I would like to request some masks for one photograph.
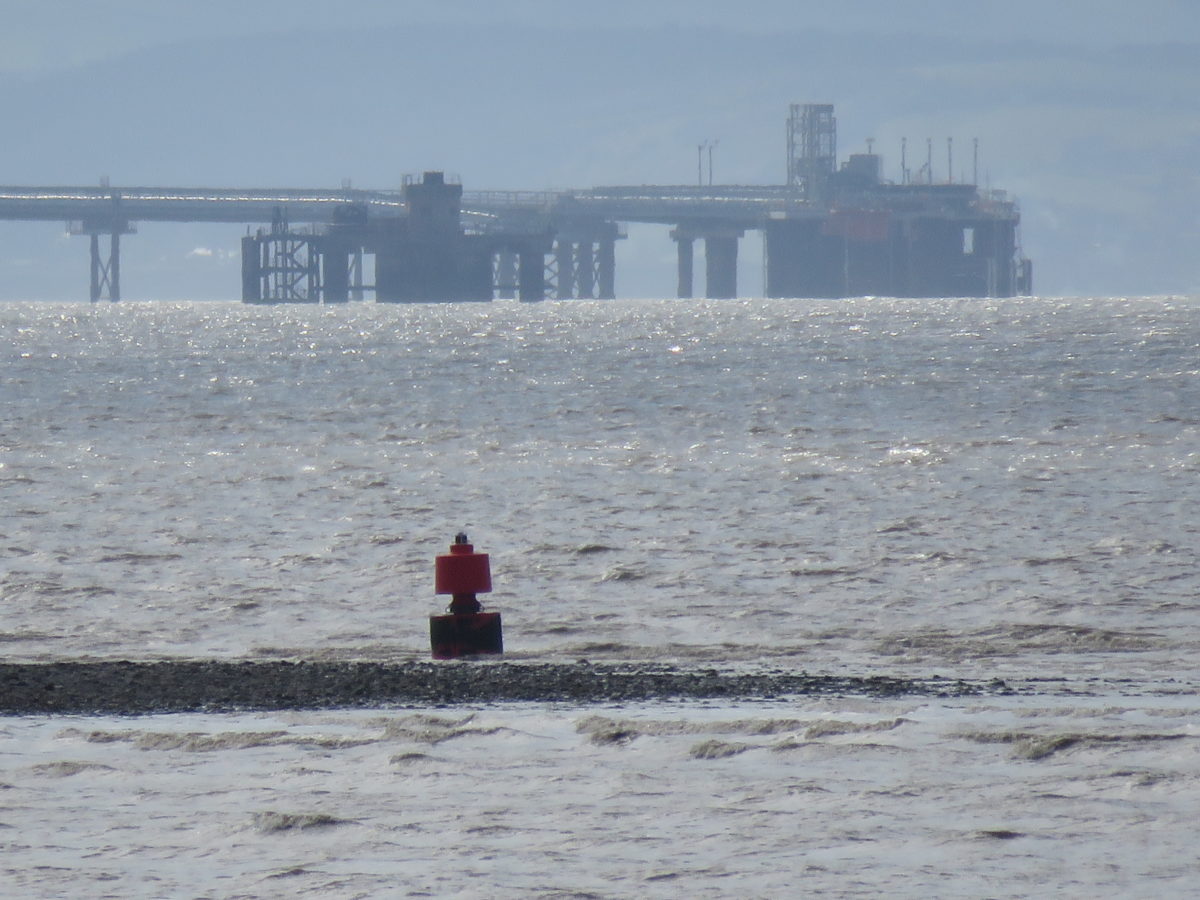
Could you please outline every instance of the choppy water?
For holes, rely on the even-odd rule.
[[[1192,298],[564,303],[317,308],[153,304],[1,306],[0,645],[7,659],[224,655],[401,658],[427,655],[426,616],[443,605],[432,594],[432,559],[462,527],[491,559],[509,655],[524,659],[673,660],[685,665],[788,665],[815,671],[1007,678],[1044,694],[978,704],[810,700],[745,709],[677,706],[615,710],[483,709],[461,735],[424,746],[397,712],[108,720],[14,719],[0,723],[7,874],[29,895],[188,896],[497,896],[785,896],[795,889],[876,895],[1065,895],[1186,896],[1195,855],[1183,824],[1200,804],[1197,761],[1200,301]],[[823,733],[817,719],[865,726]],[[200,745],[151,735],[197,732]],[[228,735],[249,731],[283,735],[248,741]]]

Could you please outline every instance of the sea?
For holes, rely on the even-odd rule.
[[[831,696],[578,705],[568,703],[121,716],[0,717],[0,889],[10,898],[384,898],[1196,897],[1200,755],[1200,296],[1100,298],[569,301],[537,303],[306,306],[160,302],[0,303],[0,657],[6,661],[205,658],[411,661],[429,658],[428,617],[446,606],[433,590],[433,563],[461,530],[491,561],[494,591],[481,599],[504,617],[506,661],[676,665],[680,668],[1003,682],[1007,689],[970,696]]]

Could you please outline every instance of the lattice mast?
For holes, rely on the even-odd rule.
[[[833,104],[791,104],[787,126],[788,156],[787,182],[789,187],[802,190],[809,201],[816,202],[826,199],[828,182],[836,168],[836,122]]]

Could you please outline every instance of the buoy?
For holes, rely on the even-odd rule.
[[[436,659],[452,659],[468,656],[501,654],[503,649],[500,613],[483,612],[476,595],[492,591],[489,558],[487,554],[476,553],[466,534],[459,532],[447,555],[438,555],[435,567],[435,593],[452,595],[447,614],[429,617],[432,657]]]

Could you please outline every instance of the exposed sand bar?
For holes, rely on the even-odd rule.
[[[814,675],[786,671],[736,672],[655,665],[570,663],[552,664],[489,662],[404,663],[303,661],[171,660],[163,661],[92,661],[0,664],[0,714],[55,713],[131,714],[197,711],[300,709],[385,706],[439,706],[521,701],[538,702],[613,703],[659,699],[765,699],[799,695],[833,695],[892,697],[909,695],[954,696],[1008,692],[1003,682]]]

